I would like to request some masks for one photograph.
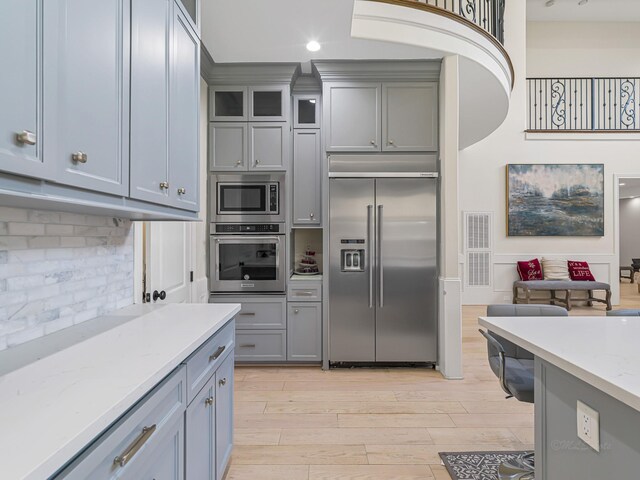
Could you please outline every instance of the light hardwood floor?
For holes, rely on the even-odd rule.
[[[437,371],[408,369],[370,369],[321,371],[318,367],[236,367],[235,446],[227,480],[398,480],[449,479],[447,472],[440,464],[438,451],[510,450],[533,448],[533,405],[506,399],[488,365],[484,339],[478,334],[477,317],[485,313],[485,306],[463,307],[463,330],[464,380],[446,382]],[[622,284],[622,308],[640,308],[640,295],[636,285]],[[571,315],[604,315],[604,306],[574,308]]]

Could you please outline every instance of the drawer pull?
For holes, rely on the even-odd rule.
[[[227,380],[228,379],[224,378],[220,380],[219,381],[219,386],[223,386],[226,385],[227,381]]]
[[[310,291],[295,291],[294,294],[296,296],[314,296],[314,292]]]
[[[114,464],[124,467],[136,454],[149,439],[156,430],[156,424],[154,424],[150,427],[144,427],[141,433],[133,442],[122,455],[115,457]]]
[[[242,312],[238,314],[241,316],[254,316],[257,314],[254,312]]]
[[[210,362],[215,360],[225,351],[226,347],[226,345],[222,346],[220,346],[216,351],[216,352],[209,356],[209,360]]]
[[[210,397],[206,398],[204,403],[205,403],[206,406],[212,406],[214,402],[214,397]]]
[[[241,343],[240,348],[255,348],[256,346],[256,344],[242,344]]]

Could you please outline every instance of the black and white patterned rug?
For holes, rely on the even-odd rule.
[[[491,452],[443,452],[439,453],[443,463],[453,480],[498,480],[498,469],[501,463],[507,460],[519,457],[530,452],[526,451],[495,451]]]

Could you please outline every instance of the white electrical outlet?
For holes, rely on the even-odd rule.
[[[598,453],[600,450],[599,419],[599,413],[580,401],[577,401],[577,436]]]

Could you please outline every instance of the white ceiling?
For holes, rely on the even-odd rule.
[[[628,198],[640,197],[640,178],[623,178],[619,180],[621,184],[623,183],[626,185],[619,185],[619,195],[621,199]]]
[[[354,39],[350,36],[352,18],[353,0],[203,0],[202,5],[202,34],[203,42],[215,61],[220,63],[235,62],[305,62],[312,59],[423,59],[442,58],[442,53],[423,48],[377,41]],[[308,52],[305,47],[310,40],[318,40],[322,45],[321,51],[313,53]]]
[[[580,6],[577,0],[555,0],[555,4],[549,8],[545,6],[547,0],[527,0],[527,21],[598,22],[640,22],[640,0],[589,0],[587,4]]]

